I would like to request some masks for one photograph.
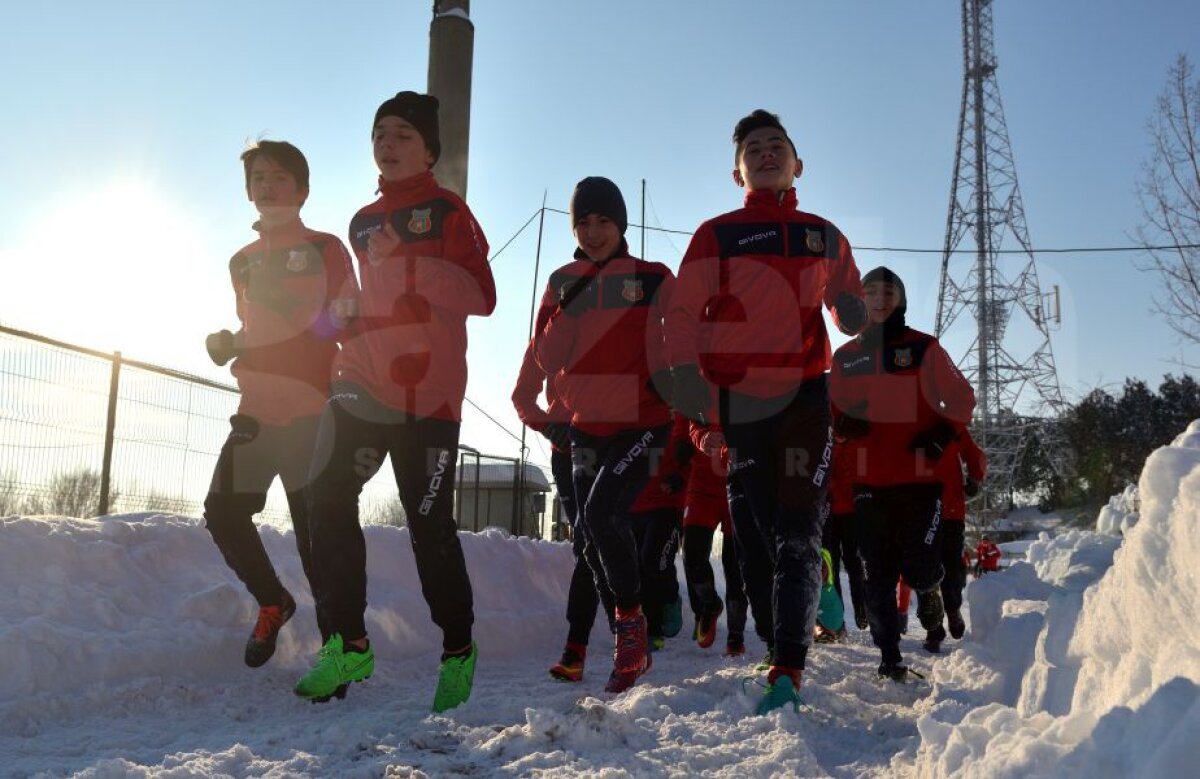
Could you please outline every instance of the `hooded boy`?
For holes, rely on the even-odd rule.
[[[900,577],[919,594],[918,617],[928,632],[940,627],[945,613],[939,586],[944,574],[941,558],[943,507],[943,476],[938,463],[948,447],[962,435],[976,405],[973,390],[934,337],[906,326],[907,294],[902,280],[890,269],[880,266],[863,276],[870,324],[864,333],[835,352],[830,380],[835,435],[853,449],[848,475],[854,491],[856,533],[865,562],[867,608],[872,638],[882,653],[879,675],[901,681],[909,674],[899,651],[900,627],[895,601],[895,584]]]

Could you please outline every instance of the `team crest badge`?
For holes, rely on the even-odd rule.
[[[620,296],[627,301],[634,303],[641,301],[644,297],[644,292],[641,280],[627,280],[623,282],[623,288]]]
[[[286,269],[290,272],[296,273],[305,270],[308,265],[308,260],[307,253],[303,250],[290,250],[287,257],[285,264]]]
[[[805,242],[808,249],[815,253],[823,253],[825,249],[825,243],[821,231],[817,230],[805,230]]]
[[[413,209],[407,227],[408,231],[414,234],[423,234],[429,232],[432,227],[431,213],[432,208],[424,209]]]
[[[897,349],[894,356],[894,364],[900,368],[906,368],[911,366],[913,362],[912,349],[911,348]]]

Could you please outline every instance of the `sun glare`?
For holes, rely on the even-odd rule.
[[[165,194],[146,181],[129,178],[69,196],[46,209],[32,224],[15,254],[17,275],[25,280],[20,293],[6,305],[8,317],[16,323],[74,343],[107,351],[119,350],[130,357],[181,366],[178,357],[198,332],[204,332],[209,323],[196,321],[203,308],[195,304],[201,290],[213,285],[213,274],[204,267],[206,250],[200,229]]]

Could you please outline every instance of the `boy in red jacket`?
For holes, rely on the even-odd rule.
[[[597,587],[606,587],[614,594],[616,643],[613,670],[605,690],[621,693],[650,668],[646,617],[642,610],[639,553],[630,520],[630,509],[651,475],[652,453],[666,444],[672,413],[650,380],[666,370],[662,331],[663,301],[669,299],[674,278],[667,266],[631,257],[624,236],[627,225],[625,202],[616,184],[602,177],[587,177],[577,184],[571,203],[571,220],[578,246],[574,261],[552,273],[541,307],[552,311],[543,329],[534,335],[533,350],[539,366],[552,378],[565,406],[572,412],[570,433],[575,491],[582,522],[595,549]]]
[[[551,445],[551,469],[563,514],[571,530],[572,549],[575,561],[568,592],[566,616],[568,624],[568,633],[564,649],[559,661],[549,669],[550,676],[558,681],[577,682],[582,680],[588,645],[598,606],[602,601],[611,627],[614,617],[612,594],[607,589],[602,593],[597,591],[594,577],[586,555],[595,554],[593,545],[587,544],[587,530],[579,520],[578,505],[575,497],[571,462],[570,413],[562,403],[551,377],[547,377],[535,360],[531,343],[527,349],[512,396],[513,404],[522,422],[547,438]],[[543,329],[552,311],[544,308],[538,311],[535,333]],[[544,411],[536,402],[544,384],[548,407]]]
[[[457,195],[438,186],[431,169],[440,154],[436,97],[403,91],[379,106],[372,129],[373,155],[380,171],[378,200],[360,209],[349,224],[350,243],[358,261],[362,287],[359,315],[336,363],[334,393],[323,414],[313,469],[311,500],[314,522],[311,545],[332,634],[312,671],[298,682],[295,693],[312,701],[344,696],[347,684],[369,677],[375,664],[364,621],[366,605],[365,542],[359,522],[358,499],[363,487],[390,455],[424,594],[434,622],[443,630],[443,652],[433,710],[440,712],[463,703],[470,695],[477,653],[472,637],[472,591],[453,515],[453,491],[462,405],[467,378],[467,316],[489,316],[496,303],[494,282],[487,261],[487,243],[469,208]]]
[[[958,439],[949,445],[939,463],[943,486],[944,521],[941,529],[942,539],[941,559],[945,572],[940,588],[950,636],[960,640],[965,632],[965,622],[961,613],[962,599],[967,567],[962,558],[965,533],[966,499],[978,494],[979,485],[986,476],[987,457],[970,436],[969,431],[963,430]],[[937,653],[946,636],[946,628],[941,623],[927,632],[923,647],[928,651]]]
[[[900,632],[896,604],[896,583],[900,575],[919,595],[918,618],[927,631],[941,624],[944,614],[939,586],[944,574],[942,563],[943,488],[938,463],[948,446],[962,434],[975,406],[974,392],[934,337],[906,327],[905,318],[907,303],[903,283],[890,269],[879,267],[863,276],[871,325],[861,336],[836,350],[829,384],[837,435],[855,443],[850,480],[854,486],[857,533],[866,566],[868,614],[873,641],[882,653],[879,675],[901,681],[909,674],[899,651]]]
[[[827,382],[830,348],[821,309],[828,306],[842,331],[855,335],[866,322],[861,285],[849,242],[835,226],[820,216],[798,210],[794,184],[803,167],[791,139],[776,115],[757,109],[735,126],[735,183],[745,190],[744,207],[708,220],[698,228],[681,263],[677,288],[667,318],[667,344],[672,364],[675,408],[698,422],[706,419],[711,395],[716,394],[718,421],[730,450],[730,502],[745,498],[749,512],[733,512],[734,534],[761,533],[772,559],[746,561],[746,565],[774,571],[774,659],[760,713],[798,701],[798,687],[815,626],[822,562],[820,551],[823,507],[832,446]],[[740,515],[752,517],[753,527],[736,527]]]
[[[258,619],[245,648],[245,664],[259,667],[273,655],[279,630],[294,612],[297,604],[278,578],[253,523],[253,516],[264,508],[270,485],[278,475],[285,489],[302,566],[314,596],[318,598],[310,548],[310,520],[305,488],[320,414],[329,393],[332,364],[342,337],[340,310],[353,307],[357,286],[347,251],[335,236],[308,229],[298,214],[309,193],[309,167],[303,154],[291,143],[262,140],[242,154],[247,194],[260,215],[253,227],[260,237],[237,252],[228,264],[241,327],[236,333],[225,329],[207,337],[207,352],[218,366],[233,360],[232,371],[242,392],[238,412],[231,419],[232,432],[222,447],[204,506],[204,521],[223,557],[259,604]],[[318,624],[324,641],[330,631],[318,608]]]
[[[975,568],[976,576],[998,571],[1002,553],[998,546],[987,536],[983,536],[976,548],[976,564]]]

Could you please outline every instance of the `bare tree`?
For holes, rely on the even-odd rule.
[[[1171,328],[1186,341],[1200,345],[1200,181],[1200,79],[1194,78],[1192,65],[1182,53],[1169,70],[1167,85],[1158,99],[1156,113],[1147,125],[1153,148],[1151,159],[1144,165],[1137,189],[1145,221],[1138,229],[1138,240],[1147,248],[1148,260],[1140,267],[1158,273],[1162,291],[1154,300],[1155,309],[1163,315]],[[1168,249],[1149,249],[1164,245],[1179,247]]]

